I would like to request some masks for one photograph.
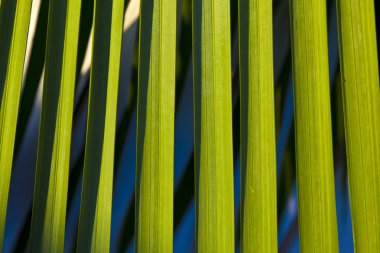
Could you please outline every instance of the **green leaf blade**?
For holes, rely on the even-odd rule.
[[[0,252],[2,249],[6,214],[12,163],[15,137],[15,132],[17,121],[18,110],[23,72],[29,24],[32,0],[5,0],[1,2],[0,11],[0,36],[1,40],[0,53],[0,97],[1,101],[0,116],[0,210]]]
[[[64,252],[64,238],[67,196],[71,135],[76,69],[76,62],[79,28],[81,1],[73,0],[64,1],[50,0],[47,45],[47,49],[43,96],[38,149],[37,166],[31,230],[30,252]]]
[[[375,21],[374,1],[370,0],[357,1],[345,0],[338,0],[337,4],[339,31],[341,69],[346,141],[350,201],[351,205],[355,252],[377,252],[380,247],[380,150],[380,98],[378,64]]]
[[[115,134],[116,128],[116,116],[121,47],[122,39],[124,0],[96,0],[95,2],[93,51],[90,86],[85,155],[81,204],[77,243],[77,252],[108,252],[110,245],[110,235],[114,157]]]
[[[141,4],[140,34],[139,81],[138,93],[137,154],[136,211],[136,252],[172,252],[173,242],[173,201],[174,191],[173,185],[174,136],[175,80],[176,19],[176,0],[143,0]]]
[[[196,204],[196,248],[198,252],[234,252],[233,172],[232,131],[231,59],[230,16],[230,4],[228,0],[194,0],[193,5],[193,56],[195,137],[195,148]]]
[[[241,243],[243,252],[277,252],[276,167],[276,155],[274,94],[273,59],[273,48],[272,1],[262,0],[239,0],[239,45],[241,101],[241,166],[242,170],[241,221]]]
[[[298,204],[299,216],[300,240],[301,251],[308,252],[338,252],[338,241],[335,199],[334,176],[332,141],[328,64],[327,32],[326,0],[292,0],[290,5],[292,18],[292,46],[295,107],[296,152]]]

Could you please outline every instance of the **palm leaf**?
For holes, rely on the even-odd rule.
[[[30,249],[31,252],[63,252],[64,246],[64,235],[70,154],[70,149],[76,70],[76,57],[78,41],[80,12],[81,1],[73,0],[63,1],[51,0],[49,14],[46,63],[40,128],[33,209]]]
[[[355,252],[377,252],[380,247],[380,173],[380,98],[378,65],[374,8],[374,0],[355,1],[349,0],[338,0],[338,14],[341,66],[343,94],[348,172],[349,188],[353,227]]]
[[[331,119],[330,105],[327,33],[326,0],[292,0],[290,5],[291,13],[293,69],[294,81],[295,113],[296,147],[297,184],[299,219],[300,239],[301,252],[338,252],[338,240],[335,201]]]
[[[46,46],[48,12],[49,8],[49,0],[40,0],[39,3],[38,16],[35,16],[34,22],[37,23],[33,34],[29,31],[30,37],[34,37],[33,42],[29,48],[30,51],[28,64],[25,67],[23,82],[24,86],[22,90],[19,105],[19,116],[17,124],[14,152],[14,159],[18,156],[22,142],[25,142],[27,138],[24,138],[26,130],[31,121],[33,113],[33,105],[38,95],[38,91],[44,69]],[[35,7],[37,1],[33,0],[32,15]],[[31,22],[33,17],[31,16]]]
[[[0,211],[0,251],[2,251],[2,246],[8,198],[9,186],[13,156],[13,152],[19,103],[21,85],[23,74],[23,70],[29,24],[31,9],[31,0],[2,0],[0,8],[0,36],[1,40],[0,53],[0,96],[1,100],[0,117]]]
[[[242,170],[241,211],[241,243],[243,252],[277,252],[276,175],[275,133],[273,63],[272,6],[272,2],[265,0],[239,0],[239,49],[241,90],[240,94],[241,104],[241,166]]]
[[[172,252],[173,238],[173,179],[174,139],[175,66],[176,24],[176,0],[143,0],[141,4],[139,73],[137,127],[137,162],[136,207],[136,238],[137,252]]]
[[[114,165],[114,151],[116,120],[117,97],[120,61],[121,45],[123,22],[124,0],[95,0],[94,19],[94,29],[93,50],[88,113],[85,157],[84,164],[83,181],[78,233],[77,252],[109,252],[112,197],[113,171]]]
[[[231,52],[229,0],[194,0],[193,5],[193,49],[195,136],[195,141],[196,205],[196,247],[198,252],[234,252],[234,220],[233,197],[233,163],[232,140],[232,107],[231,84]]]

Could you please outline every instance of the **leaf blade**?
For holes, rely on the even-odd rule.
[[[93,52],[91,74],[88,115],[86,139],[86,146],[83,178],[82,195],[77,242],[77,252],[109,252],[112,197],[112,193],[114,158],[114,152],[116,120],[117,98],[122,34],[124,1],[120,0],[106,1],[108,0],[95,0]]]
[[[240,72],[241,124],[241,167],[242,171],[241,182],[241,244],[243,252],[277,252],[277,219],[276,186],[276,156],[274,94],[273,57],[273,48],[272,1],[260,0],[239,0],[239,50]]]
[[[25,55],[31,9],[32,0],[5,0],[1,2],[0,11],[0,35],[2,39],[0,53],[0,96],[1,100],[0,117],[0,210],[0,252],[2,247],[7,206],[13,154],[19,102]]]
[[[354,247],[356,252],[368,252],[377,251],[380,247],[380,185],[379,181],[380,155],[380,98],[378,65],[375,24],[374,1],[360,1],[338,0],[337,4],[341,69],[346,141],[350,203],[351,204],[354,240]]]
[[[301,251],[332,252],[338,252],[338,242],[335,200],[332,140],[328,62],[327,33],[326,2],[322,0],[313,1],[307,0],[291,0],[292,30],[292,48],[295,104],[296,156],[297,168],[297,186]]]
[[[232,140],[232,114],[231,69],[230,7],[229,1],[223,0],[194,0],[193,5],[193,59],[194,93],[195,148],[196,202],[196,247],[198,252],[234,252],[234,229],[233,188],[233,163]]]
[[[70,157],[70,152],[72,121],[75,85],[77,49],[78,43],[81,1],[74,0],[62,1],[50,0],[46,62],[44,81],[44,86],[39,138],[37,162],[37,169],[35,181],[35,188],[32,217],[30,248],[31,252],[63,252],[68,181]]]
[[[172,252],[173,242],[173,202],[174,190],[173,185],[174,175],[173,171],[174,161],[174,135],[175,69],[176,27],[176,1],[170,0],[161,0],[157,1],[143,0],[141,4],[140,34],[139,81],[138,93],[137,152],[136,212],[136,238],[137,252]]]

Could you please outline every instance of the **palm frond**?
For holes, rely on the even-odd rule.
[[[118,88],[123,20],[124,0],[95,0],[94,15],[94,25],[93,50],[89,99],[86,140],[86,147],[84,163],[83,182],[77,244],[77,252],[109,252],[112,197],[115,131],[116,125],[117,92]]]
[[[229,0],[194,0],[193,5],[193,59],[194,93],[195,135],[194,147],[195,157],[196,191],[195,195],[196,201],[196,247],[198,252],[234,252],[233,169],[232,134],[232,107],[231,84],[231,56],[230,21],[230,5]]]
[[[380,98],[378,65],[374,5],[374,1],[370,0],[355,1],[349,0],[338,0],[338,15],[341,65],[346,142],[350,200],[351,204],[355,252],[374,252],[380,249],[380,171]]]
[[[301,252],[338,252],[338,240],[335,201],[334,176],[331,121],[330,102],[327,33],[326,0],[292,0],[290,4],[291,13],[292,47],[294,86],[295,108],[295,127],[297,176],[297,187]]]
[[[140,33],[139,70],[138,102],[137,113],[137,155],[136,210],[136,240],[137,252],[172,252],[173,238],[173,187],[174,175],[173,171],[174,147],[174,123],[175,79],[176,19],[176,0],[143,0],[141,4]]]
[[[276,177],[276,157],[275,124],[273,67],[272,2],[265,0],[239,0],[239,23],[240,75],[241,123],[241,168],[242,172],[241,195],[241,244],[243,252],[277,252]]]
[[[32,1],[30,0],[5,0],[1,1],[0,12],[0,36],[1,40],[0,53],[0,97],[1,101],[0,114],[0,208],[0,251],[2,251],[2,246],[8,198],[9,187],[12,163],[17,120],[21,86],[23,74],[24,62]]]
[[[64,1],[50,0],[46,63],[41,118],[39,136],[38,152],[31,231],[30,252],[64,252],[64,236],[70,155],[70,149],[74,95],[76,72],[76,63],[81,1],[73,0]]]

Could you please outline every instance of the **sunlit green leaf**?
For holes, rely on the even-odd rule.
[[[347,154],[349,187],[354,239],[355,252],[378,252],[380,248],[380,127],[380,98],[378,64],[375,22],[374,0],[362,0],[358,1],[348,0],[338,0],[338,15],[342,80]]]
[[[230,6],[229,0],[193,0],[193,39],[194,95],[195,131],[195,159],[196,189],[196,244],[197,252],[234,252],[234,220],[233,197],[233,163],[232,140],[232,111],[231,78]]]
[[[31,0],[2,0],[0,8],[0,97],[1,101],[0,116],[0,251],[2,251],[2,246],[7,208],[8,196],[13,154],[15,136],[21,87],[28,31],[31,9]]]
[[[276,175],[275,135],[273,61],[272,8],[272,2],[267,0],[239,0],[239,45],[241,101],[241,166],[242,170],[241,211],[241,243],[243,252],[277,252]]]
[[[70,157],[70,147],[73,109],[76,69],[76,58],[78,39],[81,1],[75,0],[50,0],[46,61],[41,118],[39,137],[37,165],[31,231],[30,252],[64,252],[64,237],[68,180]]]
[[[137,168],[136,201],[136,240],[137,252],[172,252],[173,238],[173,198],[174,194],[173,183],[174,135],[175,72],[176,26],[176,0],[142,0],[141,5],[139,67],[137,142]]]
[[[110,245],[110,234],[114,156],[117,100],[118,91],[121,45],[123,26],[123,12],[124,0],[95,0],[93,50],[90,87],[86,140],[86,145],[81,203],[77,243],[77,252],[108,252]]]
[[[300,246],[302,252],[338,252],[338,240],[335,201],[332,138],[330,102],[327,33],[326,0],[292,0],[290,4],[291,14],[293,68],[294,82],[295,112],[296,151],[298,204],[299,218]]]

